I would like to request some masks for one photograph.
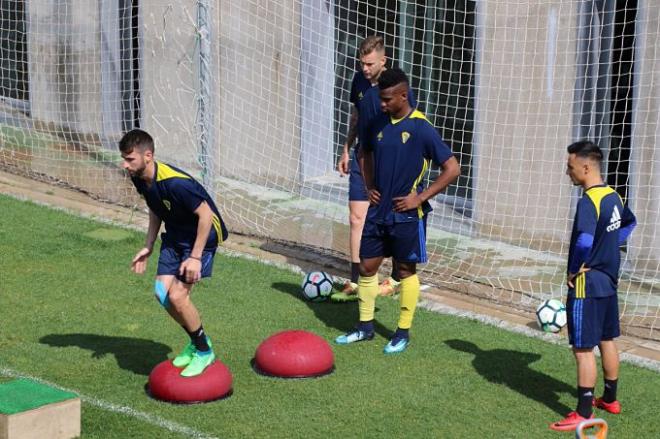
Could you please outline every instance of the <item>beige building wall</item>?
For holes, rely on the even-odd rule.
[[[108,135],[118,139],[121,134],[120,74],[119,53],[109,53],[118,49],[119,23],[105,23],[107,35],[102,35],[101,20],[117,20],[118,4],[110,0],[106,3],[84,0],[69,0],[65,2],[50,0],[29,1],[30,94],[32,115],[37,120],[68,128],[80,134]],[[158,158],[171,160],[185,167],[197,167],[197,128],[195,124],[198,94],[197,73],[197,36],[195,32],[196,0],[184,0],[177,2],[154,1],[141,3],[140,24],[141,74],[142,126],[156,138]],[[115,119],[112,132],[104,132],[103,117]],[[113,114],[109,113],[102,103],[104,99],[112,100]],[[111,78],[102,78],[103,68],[115,76]]]
[[[637,83],[636,91],[630,175],[631,181],[630,203],[638,221],[638,227],[631,236],[629,249],[636,270],[656,276],[660,269],[660,156],[658,152],[660,147],[660,84],[657,79],[660,71],[660,55],[657,48],[657,43],[660,39],[660,9],[641,5],[638,13],[640,28],[637,43],[638,50],[635,56],[637,60],[635,75]]]
[[[294,184],[298,177],[298,167],[300,156],[299,71],[300,59],[300,14],[298,2],[294,0],[250,2],[224,0],[219,2],[217,9],[219,24],[216,50],[219,54],[219,82],[217,90],[217,102],[222,104],[216,113],[218,130],[219,152],[217,167],[222,175],[238,178],[260,184],[276,185],[288,189],[295,189]]]
[[[69,0],[65,2],[49,0],[32,0],[26,3],[30,22],[28,36],[31,115],[36,119],[72,129],[80,133],[96,133],[101,125],[101,82],[100,55],[101,51],[98,2],[85,0]]]
[[[278,2],[240,2],[228,0],[216,2],[210,1],[211,49],[210,84],[212,95],[208,104],[213,117],[210,149],[216,154],[211,158],[216,174],[261,184],[278,184],[290,189],[297,178],[300,155],[299,68],[300,62],[300,19],[297,1],[293,0]],[[143,124],[154,135],[161,146],[161,157],[170,157],[186,169],[199,169],[197,157],[199,130],[198,120],[199,78],[199,43],[196,31],[197,0],[186,0],[179,2],[146,2],[142,4],[142,62],[141,83],[143,91]]]
[[[197,158],[198,130],[195,124],[197,114],[198,84],[198,44],[195,29],[197,10],[197,0],[180,0],[176,2],[152,1],[140,2],[141,14],[141,67],[140,78],[142,98],[142,126],[153,135],[157,144],[157,156],[161,159],[175,163],[190,172],[195,172],[199,166]]]
[[[479,232],[485,236],[512,242],[521,242],[536,248],[559,251],[568,236],[571,198],[571,186],[565,175],[565,148],[571,141],[573,93],[575,80],[575,46],[576,7],[573,3],[557,0],[546,2],[531,2],[522,7],[509,1],[487,0],[480,11],[483,47],[479,54],[476,118],[476,146],[474,162],[476,169],[475,211]]]
[[[211,99],[207,102],[213,115],[210,149],[216,154],[210,158],[219,174],[261,184],[275,184],[292,190],[298,178],[300,154],[300,17],[299,4],[294,0],[278,2],[241,2],[229,1],[209,2],[211,17]],[[105,52],[100,22],[104,12],[116,14],[117,4],[80,0],[35,0],[29,2],[30,91],[33,117],[38,120],[69,128],[78,133],[119,137],[121,109],[118,84],[114,84],[110,95],[104,83],[102,63],[117,62]],[[178,2],[160,1],[140,2],[140,79],[142,106],[142,127],[153,135],[157,144],[157,154],[160,159],[174,162],[193,172],[199,171],[198,151],[199,47],[196,0],[183,0]],[[116,113],[113,133],[104,132],[103,117],[110,117],[102,99],[113,99]],[[106,38],[114,39],[113,26],[106,24]],[[120,65],[108,66],[113,73],[119,72]]]

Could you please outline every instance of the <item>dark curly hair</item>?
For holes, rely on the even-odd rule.
[[[378,81],[378,85],[381,90],[396,86],[397,85],[403,83],[408,87],[409,85],[409,81],[405,73],[401,70],[397,68],[394,68],[383,71],[380,75]]]
[[[120,152],[130,154],[135,149],[141,152],[148,151],[154,152],[154,139],[146,132],[139,129],[133,129],[125,134],[119,142],[119,148]]]

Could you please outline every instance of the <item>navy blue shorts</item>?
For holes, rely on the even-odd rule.
[[[360,245],[360,258],[367,259],[378,257],[391,257],[398,262],[411,263],[427,263],[426,244],[426,218],[417,221],[398,223],[389,225],[379,224],[367,220],[364,227]]]
[[[182,282],[186,283],[185,276],[179,276],[179,269],[181,264],[190,254],[192,248],[182,247],[163,238],[158,262],[157,275],[173,275]],[[215,251],[204,250],[201,259],[201,278],[211,277],[212,272]]]
[[[601,297],[576,299],[574,296],[569,296],[566,303],[569,343],[576,348],[591,348],[598,345],[601,341],[615,338],[620,335],[618,301],[617,294],[605,297]]]
[[[357,157],[358,148],[355,148],[350,161],[349,180],[349,201],[368,201],[368,194],[366,188]]]

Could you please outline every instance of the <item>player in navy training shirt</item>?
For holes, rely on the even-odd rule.
[[[583,188],[584,193],[577,205],[573,224],[568,258],[567,279],[568,290],[567,309],[569,342],[572,346],[577,366],[577,389],[578,401],[577,408],[564,419],[549,425],[552,430],[573,431],[579,423],[594,416],[592,405],[615,414],[620,413],[621,405],[616,398],[619,364],[618,352],[614,339],[620,335],[617,290],[620,262],[620,245],[624,243],[637,223],[634,215],[623,203],[618,193],[604,183],[600,170],[603,154],[598,146],[588,140],[571,144],[568,148],[567,173],[574,184]],[[593,398],[597,375],[596,362],[593,349],[597,344],[601,353],[604,378],[604,395],[600,398]]]
[[[118,145],[123,159],[123,167],[129,174],[138,192],[144,197],[149,208],[149,223],[145,245],[132,259],[132,270],[139,274],[145,273],[147,261],[152,252],[161,224],[165,223],[165,233],[163,233],[155,284],[155,296],[172,317],[183,327],[190,337],[190,342],[172,362],[176,367],[183,368],[181,376],[195,376],[201,374],[215,359],[210,339],[204,332],[199,312],[190,299],[193,284],[203,278],[211,275],[214,256],[217,246],[227,238],[227,231],[215,203],[204,188],[191,176],[178,168],[155,160],[153,138],[143,130],[135,129],[125,134]]]
[[[344,286],[341,293],[333,295],[332,300],[345,300],[357,298],[357,281],[359,274],[359,252],[361,235],[369,203],[361,170],[361,152],[358,144],[351,154],[350,150],[358,136],[358,131],[360,120],[359,105],[365,94],[376,83],[381,72],[385,70],[386,59],[383,38],[379,36],[369,36],[360,43],[359,50],[361,69],[355,72],[351,86],[350,101],[352,105],[349,129],[337,167],[340,175],[349,175],[349,225],[350,229],[349,244],[349,251],[351,262],[351,276]]]
[[[349,248],[351,260],[351,278],[344,286],[341,293],[335,293],[330,297],[333,301],[357,300],[357,283],[359,275],[359,254],[360,242],[369,203],[361,168],[362,155],[361,146],[364,142],[364,134],[372,124],[377,123],[383,126],[387,123],[387,116],[381,112],[380,100],[377,82],[381,73],[386,70],[385,64],[386,60],[383,38],[379,36],[369,36],[361,42],[359,50],[361,69],[355,72],[351,88],[350,101],[353,105],[347,138],[337,168],[341,175],[349,174],[349,213],[350,235]],[[380,287],[380,295],[393,295],[398,289],[399,279],[395,264],[393,264],[391,276],[384,280]],[[417,103],[411,90],[409,94],[409,102],[412,107],[416,109]],[[356,139],[357,143],[351,155],[350,149]]]
[[[337,338],[335,343],[348,344],[374,338],[374,322],[375,300],[379,292],[377,273],[384,257],[391,257],[397,261],[401,278],[400,315],[397,330],[383,351],[387,354],[404,352],[409,342],[409,332],[419,295],[419,280],[416,274],[416,263],[425,263],[427,259],[425,242],[426,216],[430,209],[427,201],[445,188],[461,174],[459,164],[436,130],[421,112],[411,107],[409,101],[409,84],[406,76],[400,69],[391,69],[382,73],[379,79],[381,109],[389,115],[389,121],[384,127],[376,126],[366,134],[366,141],[364,145],[364,175],[371,205],[368,212],[363,232],[360,251],[359,304],[359,322],[355,330]],[[440,166],[442,171],[430,186],[423,188],[423,180],[429,170],[430,162]]]

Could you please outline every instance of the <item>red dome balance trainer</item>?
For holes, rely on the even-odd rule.
[[[298,378],[317,377],[331,373],[334,369],[334,355],[329,345],[324,339],[313,333],[301,330],[289,330],[277,333],[268,338],[260,344],[256,351],[253,365],[257,372],[264,375],[285,378]]]
[[[157,365],[149,375],[148,392],[153,398],[167,402],[188,404],[214,401],[229,396],[232,390],[232,374],[224,364],[217,360],[207,367],[202,374],[192,377],[184,377],[180,375],[181,369],[174,366],[169,359]]]

